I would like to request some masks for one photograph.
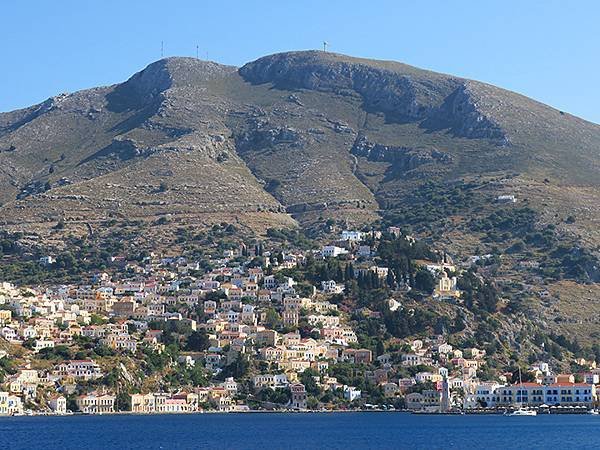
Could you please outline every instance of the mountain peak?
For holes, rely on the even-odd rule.
[[[280,70],[284,66],[290,66],[335,69],[340,67],[367,68],[371,68],[403,75],[417,77],[450,77],[446,75],[422,69],[396,61],[371,59],[356,57],[338,53],[315,50],[306,50],[302,51],[291,51],[278,53],[262,57],[245,65],[240,69],[241,73],[249,73],[258,67],[264,66],[275,67]]]
[[[206,61],[190,57],[168,57],[153,62],[132,76],[125,82],[117,86],[109,99],[115,109],[131,108],[151,103],[159,95],[168,89],[180,87],[203,85],[213,79],[221,77],[229,73],[235,72],[235,67],[223,65],[210,61]]]
[[[420,69],[399,62],[361,59],[334,53],[318,51],[302,51],[277,54],[261,58],[242,67],[239,72],[243,78],[254,84],[271,83],[283,89],[306,89],[345,95],[356,95],[361,97],[367,110],[381,112],[391,121],[427,121],[427,127],[435,122],[435,126],[448,127],[454,126],[451,122],[460,120],[447,111],[446,102],[464,86],[466,80]],[[484,126],[487,130],[474,133],[461,133],[467,137],[473,136],[505,139],[496,130],[488,132],[493,126],[489,120],[479,121],[478,127]]]
[[[172,87],[184,85],[199,84],[235,71],[235,67],[223,65],[210,61],[206,61],[190,57],[170,57],[161,59],[150,64],[141,71],[133,75],[126,83],[139,84],[144,88],[150,86],[161,91]]]

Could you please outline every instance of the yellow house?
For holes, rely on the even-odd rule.
[[[131,408],[132,412],[137,413],[152,413],[156,411],[156,405],[155,398],[154,394],[131,394]]]
[[[5,324],[11,322],[12,318],[12,312],[9,310],[0,310],[0,324]]]

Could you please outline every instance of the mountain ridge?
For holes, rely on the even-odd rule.
[[[318,51],[300,51],[264,56],[239,68],[185,57],[171,57],[155,61],[122,83],[55,96],[37,105],[0,115],[0,188],[6,227],[16,229],[32,225],[39,231],[60,220],[103,222],[114,216],[155,221],[164,215],[191,217],[201,211],[210,224],[213,211],[217,217],[238,220],[243,227],[254,213],[272,215],[274,225],[294,225],[288,214],[308,226],[321,216],[347,217],[350,222],[365,224],[383,217],[398,197],[408,195],[425,179],[462,179],[516,174],[521,186],[549,178],[560,185],[598,187],[600,127],[518,94],[481,82],[425,70],[392,61],[377,61]],[[84,200],[93,192],[122,206],[101,206],[100,199]],[[225,196],[214,201],[213,192],[225,192]]]

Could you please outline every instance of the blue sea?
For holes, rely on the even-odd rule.
[[[600,416],[580,415],[542,415],[535,417],[414,415],[403,413],[305,413],[301,414],[213,414],[141,416],[135,415],[0,418],[0,449],[42,449],[49,450],[84,449],[88,450],[125,449],[316,449],[440,449],[444,448],[465,449],[600,449]]]

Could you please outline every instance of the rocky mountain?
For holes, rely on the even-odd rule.
[[[509,91],[483,83],[423,70],[400,63],[360,59],[332,53],[309,51],[271,55],[237,68],[191,58],[167,58],[149,65],[124,83],[56,96],[30,108],[0,114],[0,218],[3,228],[46,236],[65,231],[82,234],[104,229],[122,221],[154,223],[153,231],[178,225],[201,227],[226,221],[255,232],[300,224],[309,228],[325,217],[362,225],[379,220],[411,226],[419,232],[442,233],[449,246],[467,251],[481,244],[480,236],[474,240],[470,219],[495,212],[498,195],[516,195],[518,205],[534,209],[536,224],[555,224],[559,232],[574,237],[592,249],[600,243],[597,208],[600,203],[600,126]]]

